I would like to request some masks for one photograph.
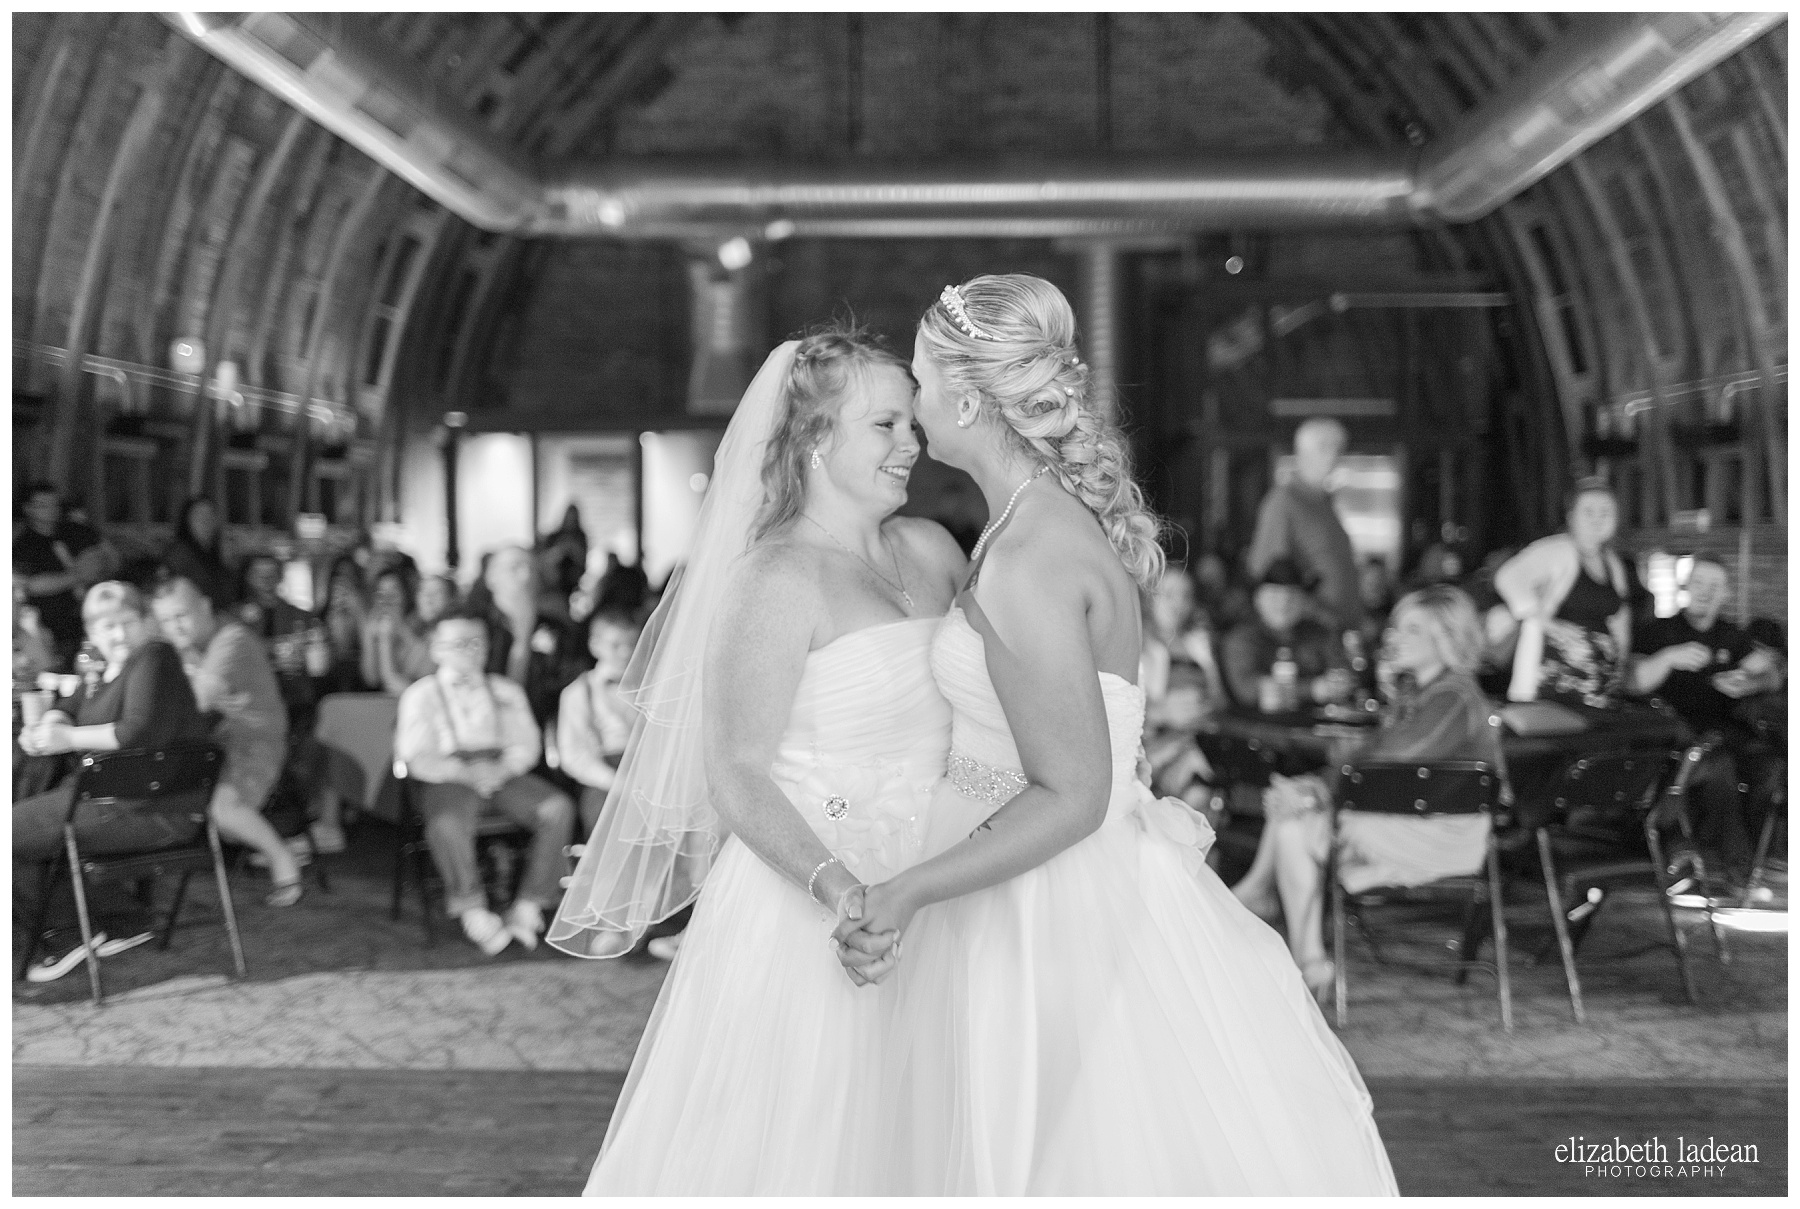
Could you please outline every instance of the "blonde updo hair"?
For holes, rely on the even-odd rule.
[[[1158,541],[1162,523],[1149,510],[1131,472],[1129,452],[1116,425],[1099,413],[1089,401],[1089,367],[1077,357],[1075,317],[1064,295],[1050,282],[1027,274],[981,275],[959,287],[967,318],[987,339],[967,333],[941,301],[927,310],[918,327],[928,353],[954,396],[971,391],[997,414],[1028,456],[1050,468],[1069,491],[1092,509],[1125,567],[1141,587],[1152,587],[1162,575],[1165,557]]]
[[[897,370],[912,382],[909,365],[862,327],[840,322],[814,329],[800,340],[782,392],[781,416],[767,443],[761,474],[765,497],[753,528],[753,540],[759,540],[799,517],[805,501],[806,480],[811,453],[827,439],[844,404],[873,371],[886,366]]]
[[[1448,584],[1434,584],[1404,595],[1396,604],[1390,615],[1390,623],[1397,624],[1404,613],[1416,610],[1427,620],[1439,659],[1450,672],[1472,674],[1480,663],[1486,639],[1484,627],[1471,598],[1459,588]]]

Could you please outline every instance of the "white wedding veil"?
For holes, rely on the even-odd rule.
[[[649,927],[694,901],[727,834],[709,791],[701,738],[705,650],[732,566],[749,547],[751,528],[765,498],[761,474],[767,444],[782,416],[785,387],[799,342],[789,340],[770,354],[738,404],[716,453],[714,473],[700,509],[691,556],[668,588],[639,641],[622,687],[637,711],[631,737],[601,814],[546,937],[553,946],[576,957],[610,958],[630,951]]]

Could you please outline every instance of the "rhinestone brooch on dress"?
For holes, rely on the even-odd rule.
[[[846,817],[849,811],[850,803],[843,796],[833,795],[826,798],[823,805],[825,815],[829,820],[837,821]]]

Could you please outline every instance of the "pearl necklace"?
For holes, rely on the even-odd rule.
[[[887,542],[885,534],[878,534],[879,539],[894,561],[896,575],[900,578],[898,584],[889,579],[865,558],[849,547],[822,525],[811,517],[802,512],[801,517],[811,523],[842,549],[849,553],[872,572],[882,582],[892,589],[898,591],[908,610],[915,609],[914,601],[906,589],[903,576],[898,559]]]
[[[1022,492],[1034,481],[1048,471],[1049,467],[1043,464],[1015,490],[999,518],[984,528],[972,552],[970,561],[975,563],[979,560],[988,541],[1007,520]]]

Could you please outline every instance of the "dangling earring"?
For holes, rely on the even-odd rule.
[[[815,469],[822,467],[822,458],[817,448],[815,448],[811,451],[810,460],[810,466]]]

